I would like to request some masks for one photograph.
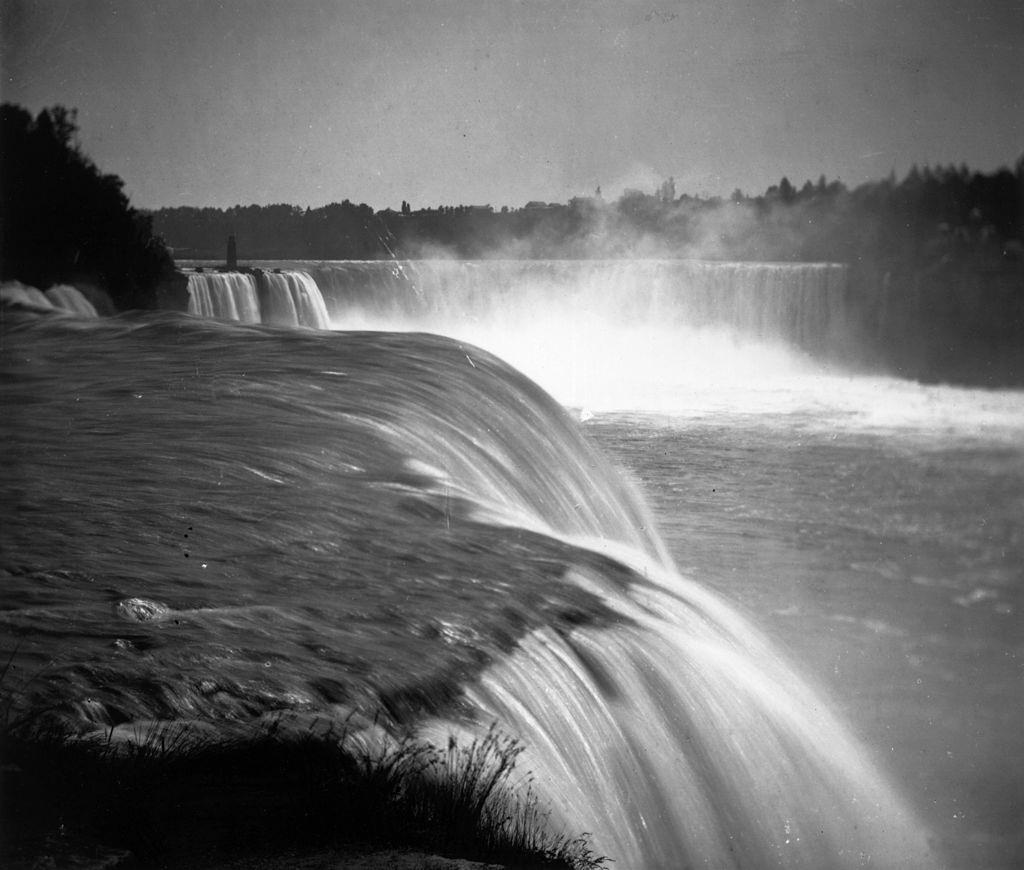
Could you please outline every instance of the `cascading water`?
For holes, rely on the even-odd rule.
[[[625,867],[935,867],[920,828],[828,709],[733,609],[709,590],[678,575],[641,501],[552,399],[518,372],[476,347],[430,335],[256,330],[162,314],[69,328],[59,319],[9,323],[3,344],[5,407],[29,409],[5,435],[2,544],[18,569],[5,570],[4,630],[33,642],[13,650],[22,673],[48,670],[15,701],[80,731],[148,718],[234,719],[280,709],[385,711],[390,726],[412,726],[443,745],[449,732],[482,734],[492,723],[523,742],[536,791],[552,806],[552,825],[593,832],[595,848]]]
[[[46,298],[56,307],[69,312],[77,316],[94,318],[98,316],[95,306],[75,287],[68,285],[56,285],[49,288],[45,293]]]
[[[39,311],[46,311],[56,309],[79,317],[94,318],[98,316],[95,306],[76,288],[70,285],[54,285],[43,292],[36,288],[14,281],[4,283],[0,288],[0,300],[5,305],[16,305]]]
[[[256,274],[256,284],[259,296],[263,323],[282,326],[302,326],[326,330],[331,323],[321,293],[313,279],[305,272],[293,270],[281,270],[267,271],[259,270]]]
[[[811,351],[824,349],[847,329],[844,319],[845,267],[834,264],[780,264],[653,260],[627,261],[359,261],[297,265],[291,269],[256,270],[255,277],[233,273],[191,274],[197,314],[252,322],[238,296],[255,279],[263,309],[263,322],[347,329],[379,324],[443,330],[458,324],[484,324],[510,318],[519,326],[556,304],[570,320],[598,319],[620,325],[656,324],[694,328],[727,328],[758,340],[783,341]]]
[[[192,272],[188,274],[189,313],[199,316],[250,323],[264,323],[269,325],[326,329],[330,326],[329,316],[319,289],[308,273],[298,270],[258,270],[250,272]]]
[[[251,275],[241,273],[196,272],[188,274],[189,313],[199,316],[253,323],[261,322],[260,304],[257,296],[256,283]]]
[[[545,627],[524,638],[515,654],[490,670],[467,692],[485,721],[492,718],[528,741],[523,763],[533,772],[566,830],[592,830],[596,849],[628,867],[803,868],[927,868],[937,866],[920,825],[880,779],[863,749],[848,737],[844,727],[737,615],[702,589],[657,566],[648,566],[621,589],[596,572],[569,572],[566,578],[598,594],[623,620],[613,629],[560,632]]]
[[[303,316],[287,280],[302,281],[311,300],[323,299],[330,328],[436,332],[464,340],[493,351],[550,389],[562,403],[599,410],[629,408],[660,409],[666,397],[651,393],[655,381],[669,398],[697,388],[725,394],[745,390],[749,382],[806,375],[837,359],[857,362],[863,354],[847,308],[846,267],[836,264],[726,263],[678,260],[552,261],[423,261],[291,262],[284,271],[262,262],[256,272],[265,324],[323,326],[324,313]]]
[[[755,339],[787,342],[809,350],[822,349],[845,328],[843,309],[846,269],[838,264],[730,263],[676,260],[550,261],[376,261],[321,264],[307,267],[320,286],[335,326],[339,329],[373,320],[437,325],[490,320],[511,315],[526,319],[554,303],[563,305],[566,313],[580,318],[597,317],[619,325],[656,323],[697,328],[716,327],[733,329]]]

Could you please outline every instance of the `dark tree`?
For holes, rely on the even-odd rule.
[[[42,110],[35,119],[23,108],[9,103],[0,107],[0,191],[0,275],[45,289],[58,282],[85,282],[106,290],[119,309],[153,307],[156,285],[173,272],[174,264],[163,242],[153,234],[150,217],[131,207],[123,189],[123,181],[115,175],[103,174],[78,146],[75,111],[59,106]]]
[[[791,183],[787,177],[783,177],[780,182],[778,190],[781,201],[788,203],[793,201],[796,196],[796,192]]]

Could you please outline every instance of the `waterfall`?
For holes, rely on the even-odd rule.
[[[260,305],[257,295],[255,281],[251,275],[242,273],[196,272],[188,275],[189,313],[204,317],[208,317],[252,323],[261,323]]]
[[[345,328],[350,323],[388,319],[423,325],[503,319],[517,321],[556,311],[570,318],[600,318],[612,324],[671,324],[693,328],[721,327],[753,339],[782,341],[809,350],[820,350],[846,328],[843,308],[846,268],[837,264],[724,263],[681,260],[606,261],[377,261],[321,264],[309,269],[322,291],[335,326]]]
[[[847,310],[847,268],[838,264],[729,263],[677,260],[538,261],[463,261],[435,260],[326,263],[306,266],[322,290],[335,329],[432,331],[488,348],[542,384],[564,404],[596,410],[636,408],[677,411],[695,391],[714,391],[720,396],[732,396],[754,384],[803,378],[835,366],[860,365],[857,330]]]
[[[82,317],[94,318],[98,316],[96,309],[92,303],[84,297],[78,289],[69,285],[56,285],[49,288],[45,293],[46,298],[56,307]]]
[[[355,261],[292,265],[286,269],[256,269],[253,275],[237,273],[196,273],[189,276],[190,312],[205,316],[289,326],[348,329],[356,328],[411,329],[457,334],[461,326],[515,328],[548,317],[570,324],[601,322],[619,327],[666,327],[727,330],[746,340],[778,342],[818,355],[849,339],[850,326],[845,312],[846,267],[836,264],[723,263],[681,260],[537,261]]]
[[[713,867],[718,868],[931,868],[937,865],[921,826],[882,781],[868,757],[825,706],[735,612],[704,589],[669,570],[648,563],[625,588],[592,570],[571,569],[566,579],[600,595],[620,615],[621,623],[610,629],[537,630],[522,641],[514,655],[490,669],[468,694],[483,721],[497,721],[526,740],[523,764],[535,775],[535,787],[553,802],[555,819],[568,830],[590,830],[596,849],[629,868]],[[441,740],[447,726],[438,722],[429,733]]]
[[[230,330],[163,312],[68,325],[69,318],[42,317],[4,331],[3,404],[33,409],[4,433],[8,515],[2,526],[6,551],[17,564],[59,564],[44,599],[30,570],[4,576],[11,599],[32,602],[3,614],[17,636],[31,637],[16,665],[48,663],[17,701],[88,729],[153,718],[195,718],[212,725],[289,708],[332,710],[339,698],[368,716],[380,712],[444,747],[449,733],[481,735],[494,723],[525,746],[521,767],[534,773],[533,790],[552,809],[552,828],[593,833],[594,848],[627,868],[935,868],[920,826],[822,699],[724,599],[676,571],[640,497],[549,395],[513,368],[480,348],[425,334]],[[112,606],[111,588],[130,609],[138,601],[176,617],[125,625]],[[260,287],[306,287],[287,273],[263,273]],[[135,654],[110,654],[110,637],[130,637]],[[287,298],[298,321],[302,298],[289,290]],[[74,632],[54,630],[73,613]]]
[[[52,301],[39,289],[16,281],[11,281],[0,284],[0,301],[5,305],[24,307],[31,310],[46,311],[51,310],[55,307]]]
[[[254,272],[263,323],[324,329],[431,332],[460,339],[496,353],[540,383],[566,405],[594,410],[636,408],[677,412],[696,390],[730,397],[752,386],[874,368],[878,364],[851,308],[845,265],[826,263],[738,263],[679,260],[526,261],[380,260],[312,263],[262,264]]]
[[[256,281],[262,313],[262,322],[272,325],[285,326],[300,326],[322,329],[330,328],[330,320],[321,292],[314,280],[305,271],[291,270],[276,270],[272,271],[256,270]]]
[[[0,286],[0,299],[4,305],[17,305],[27,308],[41,311],[54,309],[81,317],[92,318],[99,317],[96,308],[76,287],[64,284],[52,286],[44,292],[36,288],[17,281],[10,281]]]
[[[328,329],[330,322],[322,295],[314,280],[305,271],[289,270],[267,271],[258,269],[251,272],[193,272],[188,275],[189,313],[204,317],[211,317],[248,323],[265,323],[271,325]]]

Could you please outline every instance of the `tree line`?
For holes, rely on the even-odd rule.
[[[236,236],[240,261],[271,259],[367,259],[445,256],[468,258],[607,258],[654,257],[757,261],[829,261],[849,264],[847,307],[860,334],[878,353],[880,363],[913,377],[1024,384],[1024,156],[1011,167],[984,174],[962,166],[914,167],[901,179],[891,176],[852,188],[824,177],[795,186],[786,177],[755,196],[736,190],[729,198],[676,195],[674,179],[666,179],[655,191],[627,190],[616,200],[606,200],[599,191],[561,203],[535,201],[518,208],[458,204],[416,208],[404,199],[399,210],[379,210],[345,200],[314,209],[285,204],[236,206],[229,208],[176,207],[145,213],[130,206],[119,177],[102,173],[78,147],[75,113],[57,105],[34,116],[16,105],[0,107],[2,209],[0,213],[0,276],[45,288],[55,283],[94,284],[108,291],[119,309],[157,307],[160,287],[175,279],[175,258],[225,260],[227,236]]]
[[[589,258],[653,256],[782,261],[815,260],[852,261],[870,251],[873,259],[899,257],[912,250],[915,259],[934,249],[984,248],[1010,259],[1021,257],[1024,190],[1024,157],[1015,168],[984,174],[961,167],[913,168],[901,182],[892,177],[850,188],[822,177],[798,189],[785,178],[761,194],[750,196],[737,189],[729,199],[675,196],[672,178],[653,193],[628,189],[612,203],[598,196],[572,198],[568,203],[531,202],[520,208],[462,205],[414,209],[403,199],[401,210],[380,210],[346,200],[317,208],[302,208],[287,204],[235,206],[226,209],[186,207],[160,209],[152,214],[154,225],[180,259],[222,259],[227,235],[237,235],[243,259],[365,259],[443,255],[456,257]]]
[[[119,176],[103,173],[79,148],[75,112],[60,106],[42,110],[35,117],[19,106],[4,103],[0,110],[0,279],[20,281],[44,289],[62,282],[105,290],[119,309],[151,307],[156,286],[174,273],[174,262],[162,240],[153,233],[151,216],[131,207]]]

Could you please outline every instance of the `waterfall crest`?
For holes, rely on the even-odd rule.
[[[843,309],[846,280],[846,266],[823,263],[736,263],[678,260],[536,261],[377,261],[320,264],[309,268],[321,289],[336,329],[373,320],[435,327],[445,323],[486,321],[501,318],[515,322],[556,311],[569,319],[597,318],[620,325],[675,325],[693,328],[722,327],[754,339],[783,341],[809,351],[820,350],[846,328]]]
[[[258,269],[251,272],[195,272],[188,274],[189,313],[199,316],[250,323],[263,323],[267,325],[329,329],[330,321],[321,292],[310,275],[300,270],[266,270]]]
[[[260,304],[258,300],[255,281],[251,275],[239,273],[202,272],[188,274],[189,313],[199,316],[251,323],[261,323]]]
[[[297,270],[277,270],[271,271],[257,270],[256,281],[263,323],[281,326],[301,326],[327,330],[330,326],[329,316],[320,291],[315,282],[306,272]]]
[[[51,286],[44,292],[36,288],[17,281],[9,281],[0,285],[0,302],[4,305],[15,305],[35,311],[50,311],[55,310],[83,318],[95,318],[99,315],[94,305],[75,286],[64,284]]]
[[[95,318],[99,315],[94,305],[74,286],[61,284],[51,287],[45,291],[46,298],[56,307],[81,317]]]
[[[482,734],[494,723],[526,747],[522,763],[565,831],[591,831],[595,848],[630,869],[683,867],[935,868],[919,825],[828,707],[725,600],[676,572],[640,498],[552,398],[513,367],[471,345],[433,335],[260,329],[161,313],[93,321],[48,317],[4,325],[4,406],[30,409],[9,432],[0,467],[9,513],[1,534],[13,564],[45,564],[59,552],[59,572],[13,572],[3,579],[13,605],[0,616],[18,634],[42,639],[17,654],[24,673],[52,656],[53,625],[73,618],[78,629],[60,637],[60,657],[18,700],[94,728],[146,718],[241,719],[280,709],[385,711],[395,729],[412,725],[443,746],[450,730]],[[124,625],[123,611],[175,614]],[[290,275],[274,273],[265,286],[306,287]],[[111,636],[129,638],[133,652],[110,655]]]
[[[359,261],[292,265],[286,269],[256,269],[253,275],[237,273],[190,273],[191,314],[243,321],[340,329],[384,328],[450,332],[462,325],[521,325],[542,317],[559,317],[567,323],[598,320],[622,326],[644,327],[649,325],[727,329],[751,339],[784,342],[811,353],[824,351],[849,330],[844,313],[847,268],[837,264],[722,263],[683,260],[595,261]]]
[[[551,801],[556,819],[568,830],[589,830],[598,851],[631,868],[713,867],[718,868],[931,868],[939,866],[918,821],[882,779],[867,755],[823,703],[744,620],[708,591],[666,569],[646,563],[625,587],[590,569],[571,568],[565,579],[599,595],[622,619],[614,628],[540,629],[523,638],[514,654],[488,670],[468,692],[481,722],[496,721],[525,740],[524,766],[535,775],[535,787]],[[433,725],[436,740],[444,734],[445,724]]]

